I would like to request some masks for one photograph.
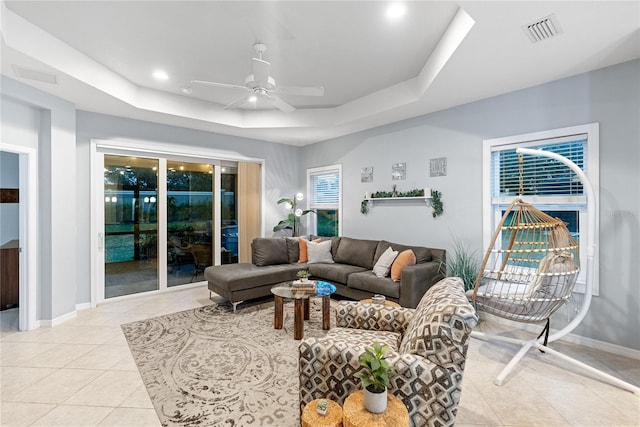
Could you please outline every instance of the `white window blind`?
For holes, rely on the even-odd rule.
[[[310,196],[309,194],[311,208],[337,208],[339,201],[339,194],[340,186],[339,180],[340,178],[338,170],[329,170],[310,174]]]
[[[553,159],[524,155],[522,159],[522,175],[523,195],[536,196],[580,196],[584,194],[583,187],[577,176],[563,164]],[[520,169],[519,156],[516,152],[516,146],[508,147],[502,146],[493,151],[491,157],[491,173],[493,177],[492,197],[512,197],[520,192]],[[522,144],[517,145],[530,148],[551,151],[564,156],[576,163],[581,169],[585,170],[586,160],[586,134],[568,137],[556,138],[542,142],[538,141],[532,145]]]

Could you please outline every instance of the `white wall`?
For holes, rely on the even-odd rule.
[[[344,236],[363,237],[452,249],[452,238],[461,239],[470,247],[483,253],[481,193],[482,165],[482,140],[595,122],[600,122],[600,295],[594,299],[587,317],[575,331],[577,335],[638,350],[640,346],[640,326],[638,280],[640,273],[640,139],[640,61],[630,62],[450,109],[310,146],[304,148],[305,168],[342,162],[344,176],[343,191],[344,209],[343,232]],[[418,203],[405,206],[386,204],[373,207],[368,215],[359,214],[360,203],[365,192],[381,190],[390,191],[393,182],[403,191],[428,186],[443,192],[444,214],[433,220],[429,208]],[[428,178],[429,158],[448,157],[448,173],[446,177]],[[391,181],[391,163],[407,162],[407,181]],[[374,183],[360,183],[360,169],[365,166],[374,166]]]
[[[0,203],[0,246],[12,240],[17,240],[19,237],[19,207],[18,203]],[[19,189],[19,158],[18,154],[0,151],[0,188],[5,189]]]

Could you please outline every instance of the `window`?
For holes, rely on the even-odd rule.
[[[316,214],[309,214],[309,232],[318,236],[327,237],[337,236],[341,235],[341,175],[342,169],[341,165],[333,165],[330,166],[307,169],[307,182],[309,198],[309,209],[315,210]]]
[[[594,188],[598,187],[599,174],[598,151],[598,123],[586,125],[489,140],[484,140],[483,157],[485,168],[483,178],[483,202],[484,212],[490,212],[483,220],[484,248],[488,247],[494,231],[508,206],[516,195],[523,194],[523,199],[550,215],[561,219],[566,223],[569,230],[580,244],[580,260],[585,261],[587,247],[592,244],[597,244],[597,225],[593,243],[588,241],[587,228],[588,224],[586,195],[580,180],[567,166],[551,158],[524,155],[521,166],[515,148],[522,147],[552,151],[570,159],[585,172]],[[582,264],[575,291],[584,293],[586,276],[586,265]],[[598,295],[597,252],[593,261],[594,265],[593,294]],[[597,215],[598,198],[596,193],[594,214]],[[501,240],[505,242],[505,235]]]

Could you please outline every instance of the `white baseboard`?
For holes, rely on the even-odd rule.
[[[76,311],[84,310],[87,309],[92,308],[92,304],[90,303],[82,303],[80,304],[76,304]]]
[[[640,350],[637,350],[597,340],[590,338],[572,334],[568,334],[559,341],[564,341],[590,348],[599,350],[633,359],[640,360]]]
[[[73,311],[65,314],[56,318],[49,320],[40,320],[40,326],[45,327],[52,327],[57,326],[65,322],[75,318],[77,317],[77,313],[75,310]]]
[[[593,349],[604,351],[613,354],[629,358],[640,360],[640,350],[629,348],[615,344],[609,343],[586,337],[574,334],[568,334],[557,341],[570,343]],[[490,316],[492,320],[500,324],[510,326],[518,325],[522,329],[530,332],[539,333],[543,330],[544,324],[529,324],[516,322],[485,313],[482,314],[485,316]],[[551,328],[550,335],[558,331],[557,329]]]

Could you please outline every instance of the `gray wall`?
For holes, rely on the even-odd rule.
[[[600,296],[595,297],[586,319],[575,332],[582,336],[634,349],[640,349],[637,278],[640,274],[640,175],[638,168],[640,157],[640,60],[604,69],[416,118],[337,139],[300,148],[78,111],[70,104],[2,76],[2,142],[38,148],[40,169],[38,201],[39,255],[38,277],[39,319],[52,319],[74,310],[75,304],[89,302],[90,287],[89,232],[90,228],[89,143],[90,138],[190,145],[195,148],[204,147],[265,159],[266,172],[265,235],[271,235],[270,228],[286,213],[274,203],[281,197],[305,190],[305,168],[340,163],[343,167],[343,235],[355,237],[382,238],[398,242],[440,247],[450,250],[452,238],[462,239],[468,246],[482,251],[481,140],[595,122],[600,122]],[[359,213],[360,201],[366,191],[390,190],[394,182],[401,191],[428,186],[443,192],[445,213],[433,220],[429,208],[419,203],[374,206],[366,217]],[[428,178],[429,158],[448,157],[448,176]],[[407,162],[407,180],[391,182],[391,164],[395,162]],[[360,183],[360,167],[374,166],[374,183]]]
[[[76,213],[75,196],[76,192],[75,147],[75,109],[72,104],[3,76],[1,80],[2,89],[1,110],[2,131],[1,138],[3,143],[38,149],[37,194],[37,217],[38,262],[36,267],[37,297],[37,319],[52,320],[58,318],[75,310],[76,279]]]
[[[0,206],[0,246],[12,240],[17,240],[19,237],[19,203],[2,203]],[[19,186],[19,158],[18,154],[0,151],[0,188],[7,189],[17,189]]]
[[[343,236],[380,239],[452,249],[452,237],[462,240],[466,245],[483,253],[482,232],[482,140],[596,122],[600,122],[600,295],[594,298],[588,315],[574,334],[638,350],[640,346],[640,309],[637,280],[640,275],[640,172],[640,61],[630,62],[469,104],[352,135],[308,146],[304,150],[304,167],[339,163],[343,164]],[[393,182],[403,191],[415,188],[430,187],[443,192],[444,214],[436,219],[431,217],[429,208],[416,202],[409,205],[375,205],[366,217],[358,211],[365,192],[381,190],[390,191]],[[446,177],[428,178],[429,158],[448,158],[448,173]],[[391,163],[407,162],[407,180],[391,181]],[[360,167],[374,166],[374,183],[360,183]]]

